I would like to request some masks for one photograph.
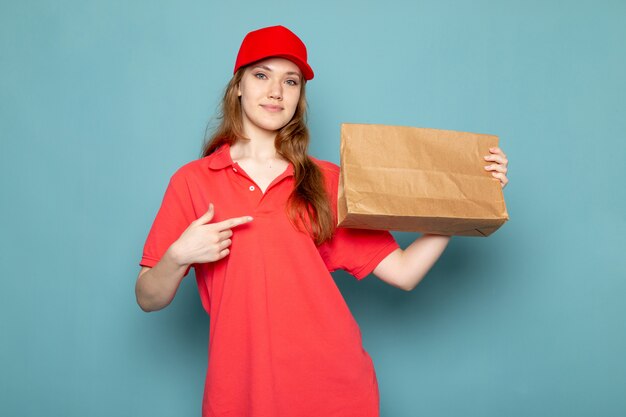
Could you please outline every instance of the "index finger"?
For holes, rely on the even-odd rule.
[[[504,156],[504,153],[501,148],[497,147],[491,147],[493,148],[489,148],[490,153],[500,154]]]
[[[249,222],[254,219],[250,216],[241,216],[243,217],[232,218],[213,224],[219,231],[224,230],[232,228]]]

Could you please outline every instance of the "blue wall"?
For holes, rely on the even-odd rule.
[[[362,329],[365,346],[375,361],[380,386],[382,416],[626,416],[626,259],[626,172],[624,161],[626,154],[626,3],[622,1],[477,1],[289,2],[130,1],[5,1],[0,2],[0,231],[0,314],[0,414],[4,416],[199,416],[204,378],[209,319],[201,308],[194,280],[187,277],[171,307],[157,313],[143,314],[134,301],[134,287],[142,246],[170,175],[181,165],[198,156],[204,134],[232,68],[239,43],[247,30],[282,23],[297,32],[307,43],[316,77],[308,86],[313,155],[337,162],[340,122],[397,124],[497,134],[510,160],[510,184],[505,191],[511,221],[490,238],[454,238],[438,264],[412,293],[402,292],[371,277],[360,283],[341,273],[335,277]],[[396,234],[404,246],[417,235]]]

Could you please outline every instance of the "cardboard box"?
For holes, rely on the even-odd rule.
[[[490,155],[489,148],[498,145],[498,136],[455,131],[369,124],[341,124],[341,172],[338,202],[338,225],[344,227],[418,232],[448,235],[477,236],[488,236],[509,220],[500,182],[483,168],[491,162],[483,160],[483,155]]]

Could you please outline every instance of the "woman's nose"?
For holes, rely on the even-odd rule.
[[[269,92],[269,97],[278,100],[282,100],[282,85],[279,81],[275,81],[271,83],[271,84]]]

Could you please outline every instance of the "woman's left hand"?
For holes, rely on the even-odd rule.
[[[506,156],[500,148],[496,147],[489,149],[490,155],[483,156],[486,161],[493,161],[494,163],[490,165],[483,167],[488,171],[492,171],[492,176],[500,181],[501,187],[504,188],[509,181],[506,175],[507,171],[508,160]]]

